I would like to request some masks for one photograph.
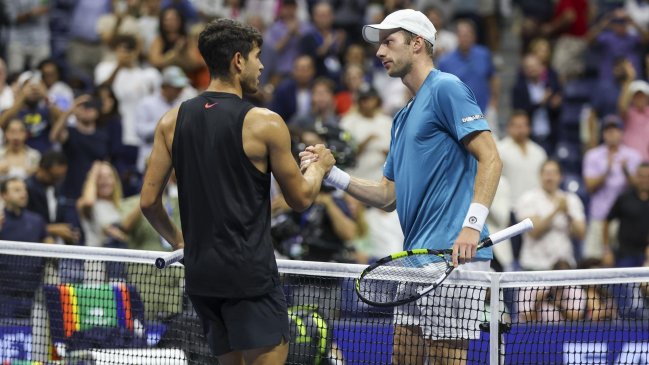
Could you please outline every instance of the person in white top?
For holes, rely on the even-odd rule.
[[[392,122],[391,118],[383,113],[381,109],[381,99],[376,90],[372,88],[366,88],[359,92],[356,110],[353,110],[343,117],[340,123],[340,127],[349,133],[357,144],[356,165],[349,171],[355,176],[374,181],[380,180],[383,175],[383,168],[390,145],[391,131]]]
[[[503,164],[502,176],[506,178],[510,184],[511,198],[511,202],[516,202],[527,191],[540,188],[540,181],[538,173],[542,164],[546,161],[547,155],[544,149],[530,139],[530,121],[526,111],[513,111],[507,126],[507,132],[508,136],[502,139],[498,144],[498,148]]]
[[[138,51],[137,40],[129,35],[117,35],[115,39],[115,61],[103,61],[95,68],[95,81],[96,85],[106,84],[111,86],[119,102],[123,131],[122,140],[125,145],[138,146],[141,142],[136,133],[136,108],[139,101],[146,96],[155,93],[161,85],[161,76],[157,69],[149,67],[140,67],[138,60]]]
[[[576,260],[573,248],[572,239],[580,240],[584,238],[586,229],[584,209],[583,204],[577,195],[560,189],[562,175],[559,163],[554,160],[548,160],[541,166],[541,188],[528,191],[516,202],[515,212],[518,219],[531,218],[534,224],[534,229],[525,234],[520,255],[520,266],[528,270],[550,270],[558,261],[563,260],[575,267]]]

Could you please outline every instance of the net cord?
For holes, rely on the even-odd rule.
[[[633,268],[599,269],[497,273],[487,272],[463,271],[461,267],[453,271],[444,284],[465,284],[488,288],[491,287],[493,281],[499,281],[499,288],[512,288],[536,286],[594,285],[649,282],[649,267]],[[161,252],[138,250],[50,244],[18,242],[0,240],[0,254],[102,261],[144,263],[153,265]],[[280,273],[315,276],[327,276],[341,278],[357,278],[367,265],[300,261],[296,260],[276,260]]]

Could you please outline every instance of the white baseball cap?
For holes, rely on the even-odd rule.
[[[394,12],[390,14],[379,24],[364,25],[362,32],[364,38],[367,42],[374,43],[380,43],[380,30],[389,30],[404,29],[423,38],[434,45],[436,36],[436,29],[429,19],[421,12],[409,9],[402,9]]]
[[[637,80],[633,81],[629,84],[628,89],[631,94],[634,94],[638,92],[642,92],[644,94],[649,96],[649,83],[643,80]]]

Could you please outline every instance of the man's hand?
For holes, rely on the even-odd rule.
[[[474,229],[467,227],[463,227],[453,246],[452,259],[453,266],[456,267],[460,264],[463,264],[471,261],[476,254],[480,236],[480,232]]]
[[[60,237],[62,239],[67,243],[73,243],[75,244],[79,242],[80,238],[80,233],[78,229],[73,228],[70,224],[62,223],[56,223],[47,225],[47,230],[49,234],[56,237]]]
[[[325,147],[326,146],[322,144],[318,144],[315,146],[310,146],[306,148],[306,152],[307,151],[314,153],[317,157],[317,161],[314,162],[318,164],[325,170],[327,174],[332,168],[336,162],[331,151]]]

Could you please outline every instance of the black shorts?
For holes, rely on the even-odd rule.
[[[202,323],[207,342],[213,354],[219,356],[234,351],[248,350],[279,345],[283,339],[288,343],[289,335],[287,304],[282,288],[278,285],[273,292],[260,296],[249,298],[240,298],[236,299],[188,295]]]

